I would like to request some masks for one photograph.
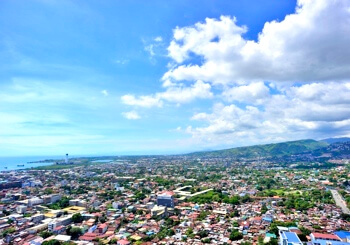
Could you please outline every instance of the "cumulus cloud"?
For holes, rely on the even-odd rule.
[[[127,112],[123,112],[122,114],[126,119],[133,120],[141,119],[141,116],[135,111],[131,111]]]
[[[211,91],[211,85],[207,83],[201,81],[197,81],[196,83],[189,87],[180,84],[180,85],[177,84],[176,86],[168,85],[166,91],[154,94],[155,95],[149,95],[136,97],[133,95],[125,95],[121,98],[123,103],[127,105],[143,107],[162,107],[164,101],[172,102],[181,104],[183,103],[187,103],[197,98],[201,98],[203,99],[210,98],[214,95]]]
[[[208,98],[212,98],[213,94],[211,91],[211,85],[207,83],[205,83],[199,80],[196,83],[189,87],[179,86],[170,86],[165,92],[159,93],[158,92],[158,96],[162,99],[170,102],[181,103],[187,103],[197,98],[205,99]]]
[[[345,34],[350,33],[350,2],[346,0],[336,0],[332,1],[326,0],[299,0],[295,13],[286,16],[284,20],[267,22],[258,37],[257,41],[243,39],[242,35],[247,31],[247,27],[237,26],[235,17],[222,16],[218,19],[207,18],[204,23],[198,23],[189,27],[177,27],[174,31],[173,39],[168,47],[169,57],[179,64],[164,75],[162,79],[178,81],[186,80],[190,81],[198,79],[216,84],[236,83],[242,81],[323,81],[348,79],[350,75],[350,36]],[[185,61],[191,61],[192,56],[200,56],[203,60],[202,64],[192,64],[186,65],[181,63]]]
[[[242,102],[244,103],[261,104],[268,98],[270,94],[269,87],[267,86],[262,82],[257,82],[246,85],[238,86],[237,86],[229,88],[223,91],[223,95],[226,100],[231,102],[234,101]]]
[[[266,99],[262,109],[252,106],[239,107],[234,104],[228,105],[218,104],[214,105],[211,113],[197,113],[191,118],[204,124],[201,126],[195,127],[189,126],[187,130],[193,137],[202,141],[214,141],[218,143],[223,141],[227,143],[235,143],[235,140],[244,140],[246,142],[256,143],[313,137],[318,137],[322,138],[337,135],[346,135],[350,134],[350,88],[349,83],[319,83],[315,84],[306,84],[299,86],[293,86],[283,93],[272,95]]]
[[[288,15],[281,21],[266,22],[256,41],[245,39],[244,34],[249,31],[247,26],[239,26],[235,17],[222,16],[218,19],[208,18],[191,26],[177,27],[173,30],[173,37],[167,49],[169,58],[168,71],[164,73],[161,80],[164,91],[142,96],[126,95],[122,102],[129,105],[149,107],[161,106],[165,103],[188,103],[199,98],[216,99],[210,112],[205,110],[195,113],[188,124],[179,126],[178,131],[186,132],[202,144],[209,143],[215,145],[225,144],[230,145],[243,145],[304,138],[317,138],[350,135],[350,34],[350,2],[346,0],[298,0],[295,13]]]

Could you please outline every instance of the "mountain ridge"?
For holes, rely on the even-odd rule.
[[[302,139],[304,140],[299,140],[268,144],[256,145],[240,147],[230,148],[221,150],[207,151],[195,152],[184,155],[195,157],[225,157],[242,158],[265,157],[276,157],[285,156],[307,152],[311,151],[325,147],[329,145],[326,141],[318,141],[311,139]]]

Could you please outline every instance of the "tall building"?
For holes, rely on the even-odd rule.
[[[174,208],[174,192],[170,191],[165,191],[157,196],[157,205],[160,206],[165,206],[170,208]]]
[[[68,164],[68,152],[65,157],[65,164]]]

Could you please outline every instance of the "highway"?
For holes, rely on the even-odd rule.
[[[337,206],[338,206],[342,209],[343,213],[348,214],[350,214],[350,211],[346,204],[346,203],[342,197],[337,190],[331,190],[331,192],[335,201]]]

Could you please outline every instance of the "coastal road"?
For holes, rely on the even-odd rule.
[[[337,190],[331,190],[331,192],[335,201],[337,206],[338,206],[342,209],[343,213],[348,214],[350,214],[350,211],[346,204],[346,203],[342,197]]]

